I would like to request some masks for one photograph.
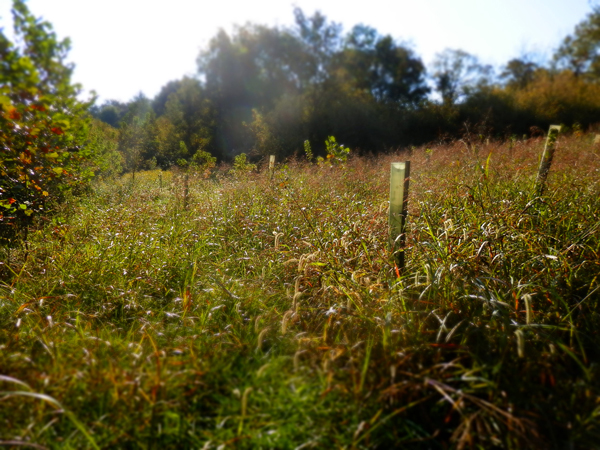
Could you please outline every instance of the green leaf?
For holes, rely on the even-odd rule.
[[[0,108],[1,106],[3,110],[7,112],[11,109],[13,108],[12,102],[11,102],[10,98],[4,95],[0,95]]]

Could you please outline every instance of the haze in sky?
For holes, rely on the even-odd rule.
[[[566,35],[570,33],[592,8],[588,0],[377,0],[355,2],[339,0],[297,0],[293,3],[286,0],[173,0],[167,1],[145,0],[28,0],[28,7],[36,17],[42,17],[53,25],[59,37],[71,37],[72,45],[69,60],[76,64],[74,79],[87,90],[95,90],[101,100],[112,99],[127,101],[140,92],[152,98],[169,81],[196,74],[196,57],[221,27],[230,33],[235,25],[249,22],[273,26],[293,26],[293,6],[299,6],[308,17],[318,10],[330,20],[342,24],[345,32],[360,23],[374,27],[381,35],[389,34],[401,41],[408,42],[425,63],[429,64],[437,53],[447,48],[462,49],[479,57],[482,62],[500,66],[526,52],[534,52],[548,57]],[[11,0],[0,0],[0,26],[9,36],[12,32]]]

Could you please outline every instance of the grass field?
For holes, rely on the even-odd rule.
[[[460,142],[378,157],[353,157],[343,166],[317,166],[294,160],[278,166],[272,181],[266,171],[231,177],[222,168],[213,179],[188,178],[168,172],[147,172],[95,184],[89,195],[62,205],[47,225],[29,232],[27,246],[0,251],[0,446],[19,448],[106,448],[295,449],[600,448],[600,152],[589,135],[561,137],[544,197],[535,197],[533,184],[544,140],[470,146]],[[401,273],[389,261],[387,225],[390,162],[410,159],[412,163],[405,271]]]

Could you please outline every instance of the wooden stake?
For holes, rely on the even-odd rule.
[[[549,129],[547,139],[540,163],[540,164],[536,181],[536,191],[538,196],[542,195],[545,188],[546,180],[552,163],[558,135],[561,129],[561,125],[551,125]]]
[[[189,197],[189,174],[186,172],[184,176],[184,191],[183,200],[184,204],[183,205],[183,209],[186,210],[188,209]]]
[[[272,179],[274,174],[275,160],[275,155],[270,155],[269,163],[269,167],[270,179]]]
[[[404,228],[407,216],[410,169],[410,161],[391,163],[390,178],[390,194],[389,217],[389,240],[390,250],[394,256],[395,262],[400,272],[404,269],[405,263],[405,259],[404,248],[406,239],[405,238]]]

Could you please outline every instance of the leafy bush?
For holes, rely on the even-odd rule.
[[[312,162],[313,158],[314,158],[311,145],[309,140],[305,140],[303,144],[304,149],[306,157],[308,161],[308,162]]]
[[[345,163],[350,153],[350,149],[344,146],[339,144],[334,136],[328,136],[325,142],[327,154],[327,162],[336,164]],[[318,162],[324,162],[323,158],[318,158]]]
[[[96,175],[102,177],[113,177],[119,174],[123,171],[122,165],[125,160],[118,150],[119,136],[119,130],[97,119],[92,121],[87,140],[87,147],[93,150],[93,165],[90,160],[90,164],[94,169]]]
[[[69,40],[58,41],[49,23],[35,19],[30,13],[22,0],[15,0],[13,6],[15,33],[18,45],[13,44],[0,30],[0,148],[0,235],[4,241],[13,239],[16,230],[29,223],[34,216],[46,210],[48,201],[59,199],[68,191],[84,183],[94,174],[87,161],[91,158],[92,150],[83,146],[87,137],[89,121],[86,112],[89,104],[78,100],[79,86],[71,83],[72,66],[64,63],[69,47]]]
[[[210,176],[211,172],[216,166],[217,158],[213,156],[208,152],[202,150],[198,150],[193,156],[190,164],[190,168],[195,171],[203,174],[206,179]]]
[[[244,152],[234,157],[234,166],[231,172],[235,174],[243,174],[251,172],[256,170],[256,165],[252,164],[247,161],[247,156]]]

